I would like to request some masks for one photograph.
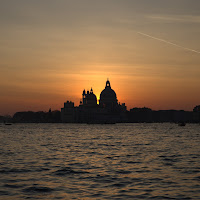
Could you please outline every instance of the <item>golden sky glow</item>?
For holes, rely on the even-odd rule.
[[[60,0],[56,1],[52,0],[9,0],[0,2],[0,76],[0,114],[12,114],[17,111],[36,110],[60,109],[66,100],[74,101],[78,106],[83,89],[88,89],[92,87],[94,92],[98,97],[105,86],[105,81],[109,78],[112,88],[116,91],[119,102],[125,102],[128,108],[145,106],[155,109],[179,109],[192,110],[195,105],[200,105],[200,95],[199,91],[200,81],[200,1],[194,0],[108,0]]]

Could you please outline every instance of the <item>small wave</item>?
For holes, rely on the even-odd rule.
[[[138,170],[134,172],[141,173],[147,173],[152,171],[149,170]]]
[[[98,154],[98,152],[92,151],[93,152],[88,152],[85,154],[89,155]]]
[[[34,172],[47,171],[51,169],[42,167],[40,168],[33,168],[32,170],[28,169],[23,169],[25,168],[20,169],[14,168],[8,169],[4,169],[0,170],[0,174],[4,174],[17,173],[25,173]]]
[[[115,195],[111,196],[112,199],[143,199],[141,200],[147,199],[147,197],[144,193],[144,195],[130,195],[122,193],[123,194]]]
[[[162,163],[166,166],[173,166],[173,163],[170,163],[166,162],[168,163]]]
[[[32,171],[37,172],[46,171],[51,170],[49,168],[41,167],[42,168],[37,168],[34,170]]]
[[[197,176],[192,179],[196,180],[200,181],[200,176]]]
[[[12,156],[16,153],[10,151],[6,152],[2,151],[0,151],[0,155],[5,156]]]
[[[15,173],[22,173],[31,172],[31,170],[25,169],[19,169],[13,168],[11,169],[4,169],[0,170],[0,174],[4,174]]]
[[[28,187],[24,189],[23,188],[23,192],[32,193],[48,193],[53,191],[53,189],[48,187],[34,186],[30,187]]]
[[[112,159],[114,158],[110,156],[108,156],[104,158],[108,159]]]
[[[131,178],[132,182],[141,182],[145,181],[141,178],[132,178],[132,180]]]
[[[10,195],[10,193],[6,191],[0,191],[0,196],[7,195],[5,196]]]
[[[153,181],[154,181],[158,182],[164,180],[160,178],[151,178],[148,180]]]
[[[79,170],[80,171],[74,170],[73,169],[69,167],[65,167],[65,168],[60,169],[52,173],[58,176],[62,176],[66,175],[77,174],[89,173],[90,172]]]
[[[175,199],[177,198],[173,198],[166,196],[161,196],[157,195],[159,196],[152,196],[151,199],[160,200],[164,200],[167,199],[165,200],[170,199]],[[182,200],[182,199],[181,198],[181,200]],[[189,199],[188,198],[188,200],[189,200]]]
[[[10,184],[4,184],[3,187],[10,188],[20,188],[25,186],[23,185],[18,185],[14,184],[16,185]]]
[[[134,155],[130,154],[127,154],[126,157],[132,157]]]
[[[123,183],[114,183],[116,184],[112,184],[111,187],[121,187],[119,188],[124,187],[127,185]]]
[[[192,170],[186,169],[188,170],[183,170],[182,173],[185,174],[196,174],[200,173],[200,170],[196,169],[190,169]]]
[[[125,163],[130,164],[141,164],[143,162],[135,161],[128,161]]]
[[[122,174],[128,174],[132,173],[132,171],[124,170],[120,170],[116,171],[117,173]]]
[[[87,180],[91,180],[97,183],[112,183],[117,181],[118,179],[114,177],[107,175],[101,175],[97,174],[99,175],[86,177]]]

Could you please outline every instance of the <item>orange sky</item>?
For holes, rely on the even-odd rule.
[[[170,0],[166,1],[154,0],[149,1],[143,0],[139,1],[135,0],[107,0],[96,1],[92,0],[58,1],[45,1],[34,0],[27,1],[20,0],[16,1],[4,1],[0,7],[0,95],[0,115],[11,114],[17,111],[37,110],[60,109],[65,101],[72,100],[78,107],[83,89],[88,89],[92,87],[94,92],[98,97],[105,86],[105,81],[109,78],[112,88],[116,91],[119,102],[125,102],[128,108],[145,106],[156,110],[161,109],[177,109],[192,110],[195,105],[200,105],[200,95],[199,91],[200,81],[200,2],[193,0]]]

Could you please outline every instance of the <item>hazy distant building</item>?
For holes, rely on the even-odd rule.
[[[200,105],[198,105],[194,107],[193,112],[193,118],[195,122],[199,122],[200,124]]]

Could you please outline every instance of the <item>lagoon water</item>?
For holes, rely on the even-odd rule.
[[[200,199],[200,125],[196,124],[188,124],[184,127],[181,127],[176,124],[164,123],[162,124],[125,124],[103,125],[71,124],[14,124],[11,126],[0,125],[0,199],[91,199],[178,199],[182,200],[187,199]]]

